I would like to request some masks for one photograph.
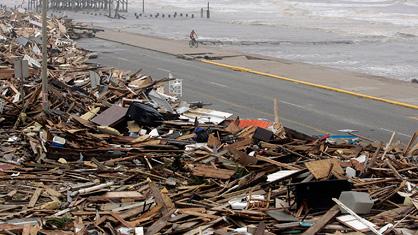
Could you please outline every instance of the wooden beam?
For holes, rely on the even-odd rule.
[[[28,205],[28,207],[33,207],[35,206],[37,201],[38,201],[39,197],[40,196],[42,192],[42,188],[37,188],[33,194]]]
[[[325,213],[320,219],[316,221],[314,225],[312,226],[301,235],[314,235],[318,233],[322,228],[340,212],[339,206],[337,205],[335,205]]]

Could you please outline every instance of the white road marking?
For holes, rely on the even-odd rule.
[[[411,138],[413,136],[406,134],[405,134],[401,132],[396,132],[397,134]],[[393,133],[395,131],[383,128],[380,128],[381,130],[386,131],[390,133]]]
[[[291,106],[297,107],[301,109],[305,109],[306,111],[306,108],[302,106],[295,104],[285,101],[280,100],[280,102]]]
[[[210,82],[209,80],[209,84],[210,83],[217,86],[225,88],[228,88],[228,86],[226,86],[226,85],[215,82]]]
[[[418,122],[418,116],[414,117],[416,116],[409,116],[408,118],[415,120],[417,120]]]
[[[129,62],[129,60],[125,58],[121,57],[115,57],[119,60],[120,60],[124,61]]]
[[[171,71],[166,69],[160,68],[158,68],[156,69],[164,72],[170,73]]]

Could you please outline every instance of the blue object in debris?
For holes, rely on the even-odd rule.
[[[309,227],[313,226],[314,223],[307,221],[302,221],[299,223],[301,227]]]
[[[325,138],[329,141],[338,140],[343,140],[347,141],[347,143],[351,144],[355,144],[359,142],[359,138],[355,136],[351,135],[320,135],[320,137],[324,137]]]
[[[50,146],[57,148],[63,148],[66,142],[66,140],[65,139],[58,136],[54,136],[54,137],[52,141],[52,145]]]

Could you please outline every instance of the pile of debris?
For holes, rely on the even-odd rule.
[[[394,135],[387,144],[354,136],[338,139],[328,136],[314,138],[281,126],[276,100],[274,122],[232,118],[232,114],[204,108],[202,103],[187,103],[174,96],[177,82],[171,78],[155,80],[139,71],[132,73],[88,64],[89,52],[76,47],[65,32],[59,19],[49,20],[49,112],[43,113],[42,106],[39,62],[41,57],[36,52],[40,45],[35,39],[39,30],[38,26],[29,26],[32,15],[15,12],[1,12],[0,33],[5,38],[0,48],[1,53],[0,82],[1,87],[0,208],[0,230],[12,234],[254,234],[316,234],[375,233],[415,234],[418,227],[418,155],[417,132],[406,146],[394,140]],[[13,76],[14,58],[26,56],[31,71],[24,81]],[[28,43],[18,43],[23,31]],[[12,22],[17,17],[22,20]]]

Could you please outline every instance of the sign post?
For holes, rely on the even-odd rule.
[[[24,91],[25,79],[29,77],[29,69],[28,62],[27,60],[19,59],[14,62],[14,69],[15,77],[20,79],[21,84],[20,91],[20,99],[22,102],[25,96]]]
[[[48,0],[43,0],[42,5],[42,69],[41,73],[42,83],[42,104],[44,112],[46,113],[49,111],[48,98],[48,87],[47,66],[47,55],[48,57],[47,50],[48,39],[47,28],[47,14]]]

